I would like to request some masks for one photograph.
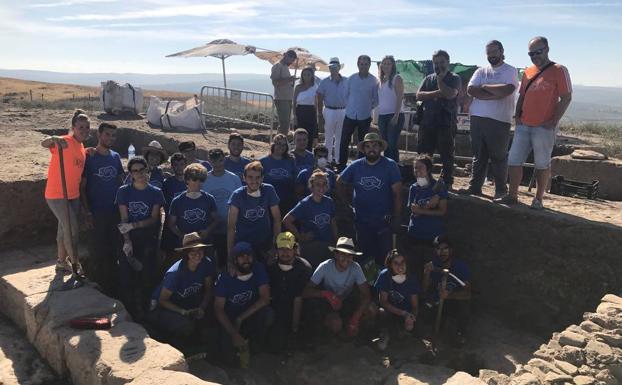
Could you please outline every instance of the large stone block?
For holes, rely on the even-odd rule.
[[[187,373],[164,370],[149,370],[128,384],[131,385],[155,385],[153,384],[162,385],[219,385],[219,384],[202,380]]]
[[[150,370],[162,370],[187,372],[188,368],[182,353],[169,345],[160,343],[150,338],[143,327],[133,322],[121,322],[108,331],[83,331],[64,340],[64,351],[66,358],[66,364],[75,385],[120,385],[131,381]]]

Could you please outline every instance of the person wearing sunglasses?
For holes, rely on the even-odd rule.
[[[123,244],[122,251],[119,256],[120,290],[119,296],[134,319],[141,319],[154,283],[157,254],[157,242],[160,223],[160,208],[164,205],[165,200],[161,189],[149,183],[149,164],[145,158],[138,156],[130,160],[127,167],[132,179],[132,183],[121,186],[118,190],[116,196],[116,203],[119,209],[121,223],[117,226],[123,238]]]
[[[528,47],[528,53],[534,65],[525,70],[521,83],[518,100],[515,111],[515,117],[516,125],[514,137],[508,158],[510,183],[508,195],[499,199],[498,203],[513,204],[518,203],[518,188],[522,178],[523,170],[522,166],[532,149],[534,154],[534,165],[536,176],[536,195],[532,201],[531,208],[538,210],[543,210],[543,196],[550,177],[550,164],[552,152],[555,142],[558,124],[570,104],[572,97],[572,87],[568,70],[562,65],[553,62],[548,58],[549,48],[548,41],[545,37],[539,36],[530,40]]]
[[[213,196],[201,189],[203,184],[206,180],[208,175],[207,169],[199,163],[194,163],[187,166],[184,170],[184,179],[186,183],[187,190],[175,197],[171,203],[168,215],[168,223],[170,231],[177,236],[177,246],[180,247],[184,235],[190,233],[197,232],[203,241],[209,243],[212,241],[212,234],[218,225],[220,220],[216,206],[216,202]]]

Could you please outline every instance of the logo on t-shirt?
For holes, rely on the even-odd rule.
[[[94,175],[98,177],[102,180],[106,182],[107,182],[117,177],[117,171],[115,167],[113,166],[106,166],[104,167],[100,167]]]
[[[288,178],[290,175],[288,171],[288,170],[281,168],[272,168],[268,173],[269,176],[276,178]]]
[[[198,293],[202,290],[204,284],[196,282],[190,286],[186,288],[182,291],[178,291],[177,293],[180,297],[185,298],[192,296]]]
[[[243,305],[249,302],[253,297],[253,292],[254,291],[250,290],[237,294],[231,298],[231,303],[238,305]]]
[[[247,209],[244,214],[244,218],[245,218],[250,221],[255,221],[264,217],[265,215],[266,210],[262,207],[260,206],[255,207],[257,208]]]
[[[320,229],[325,227],[330,224],[331,218],[329,214],[325,213],[320,213],[322,214],[317,214],[313,219],[312,223],[313,223]]]
[[[188,223],[193,224],[201,221],[205,221],[206,219],[206,212],[203,210],[199,208],[195,208],[190,210],[185,210],[184,213],[183,219]]]
[[[131,217],[143,217],[148,215],[149,210],[149,206],[145,203],[141,201],[131,201],[128,205],[128,211]]]
[[[381,188],[383,183],[380,179],[375,176],[368,176],[366,177],[362,177],[359,182],[359,183],[364,190],[368,191]]]
[[[397,291],[393,290],[389,291],[390,302],[397,305],[398,304],[402,304],[400,303],[404,302],[405,298],[402,294]]]

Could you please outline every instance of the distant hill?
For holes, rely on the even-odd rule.
[[[184,74],[148,74],[126,73],[65,73],[46,71],[24,70],[0,70],[0,77],[6,77],[44,82],[69,84],[98,87],[102,81],[113,80],[122,83],[128,83],[148,89],[190,93],[199,93],[203,85],[222,87],[222,75],[218,73]],[[570,120],[611,122],[622,123],[622,88],[585,86],[578,85],[574,87],[573,100],[565,117]],[[268,74],[227,74],[228,88],[251,90],[258,92],[272,93],[273,89]]]

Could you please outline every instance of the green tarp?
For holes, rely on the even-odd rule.
[[[400,74],[404,81],[405,93],[415,93],[418,89],[424,78],[429,74],[433,73],[432,60],[424,60],[420,61],[412,60],[397,60],[396,63],[397,72]],[[478,67],[474,65],[466,65],[459,63],[452,63],[449,67],[450,70],[460,76],[462,80],[463,87],[467,85],[472,75]]]

